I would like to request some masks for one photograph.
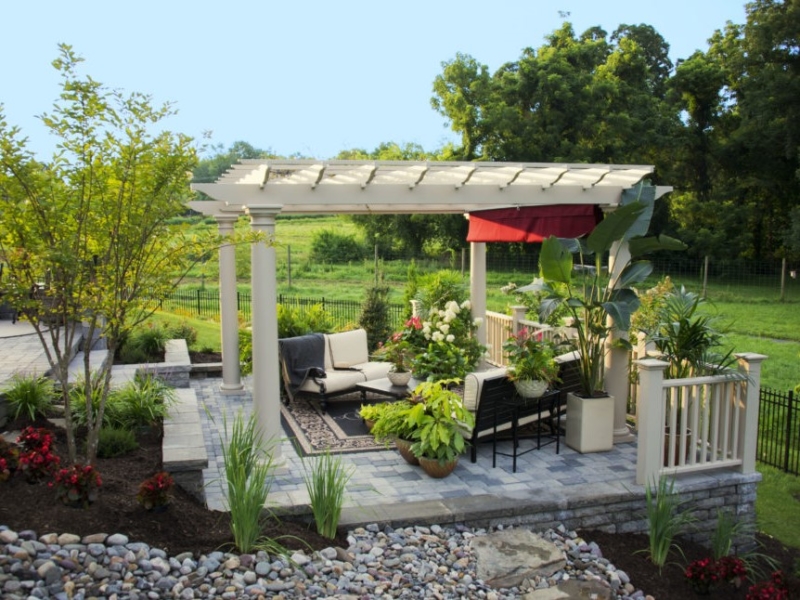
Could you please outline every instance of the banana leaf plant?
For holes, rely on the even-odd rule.
[[[666,236],[645,237],[652,213],[652,203],[655,199],[655,190],[650,186],[639,186],[636,199],[607,214],[586,239],[561,239],[551,236],[543,242],[539,264],[541,281],[534,285],[543,298],[539,311],[543,321],[562,305],[573,319],[577,334],[577,349],[579,353],[581,397],[602,397],[606,395],[604,391],[604,366],[607,340],[614,330],[628,331],[631,317],[640,304],[635,285],[645,280],[652,271],[652,263],[638,258],[645,254],[657,250],[680,250],[686,247],[682,242]],[[603,274],[603,258],[608,251],[614,253],[616,278],[607,281]],[[630,257],[622,253],[623,242],[628,242]],[[616,341],[630,347],[629,342],[624,337]],[[586,259],[592,256],[594,261],[587,265]],[[576,260],[580,274],[576,276]]]

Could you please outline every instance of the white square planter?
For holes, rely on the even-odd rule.
[[[581,453],[599,452],[611,450],[613,446],[614,418],[614,396],[609,396],[598,398],[583,398],[570,393],[567,397],[566,427],[565,442],[567,446]]]

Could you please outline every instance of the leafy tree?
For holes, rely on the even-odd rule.
[[[165,221],[184,212],[189,193],[187,175],[196,164],[196,150],[191,138],[165,130],[162,122],[175,112],[169,104],[154,106],[149,95],[106,90],[100,83],[78,74],[80,59],[68,45],[60,45],[60,56],[52,63],[62,78],[62,90],[52,112],[39,117],[59,142],[51,162],[38,162],[29,151],[17,127],[9,127],[0,109],[0,253],[7,266],[2,283],[3,296],[29,320],[37,332],[61,390],[64,403],[70,462],[76,462],[78,453],[68,381],[71,350],[80,338],[83,321],[88,341],[102,335],[112,354],[128,331],[153,312],[147,300],[168,295],[188,268],[189,249],[196,255],[197,241],[171,234]],[[92,386],[87,385],[83,400],[88,417],[86,461],[94,462],[110,383],[110,366],[93,365],[91,352],[86,351],[83,363],[83,381],[101,381],[101,402],[96,412],[92,410]]]
[[[234,164],[243,159],[278,158],[268,150],[261,150],[244,141],[235,141],[226,152],[220,144],[213,147],[215,152],[212,156],[199,160],[193,171],[193,181],[200,182],[211,182],[215,181]]]

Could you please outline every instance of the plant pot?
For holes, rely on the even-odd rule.
[[[667,467],[670,466],[670,448],[672,448],[673,456],[673,462],[672,466],[680,466],[680,434],[677,434],[673,444],[671,444],[670,427],[666,425],[665,430],[664,442],[663,461],[663,466]],[[691,435],[692,431],[690,429],[686,429],[687,446],[684,453],[684,464],[688,463],[690,456],[690,449],[692,445]]]
[[[411,378],[411,372],[397,372],[391,371],[387,373],[387,377],[393,386],[402,387],[407,386]]]
[[[443,478],[451,474],[458,464],[458,458],[445,462],[441,462],[437,459],[433,458],[420,457],[418,460],[421,467],[425,472],[428,475],[433,478]]]
[[[613,448],[614,416],[614,396],[584,398],[569,392],[567,401],[565,443],[569,447],[581,453],[586,453],[608,451]]]
[[[544,380],[520,379],[522,380],[515,380],[514,385],[519,395],[524,398],[539,398],[545,393],[548,387],[548,382]]]
[[[374,420],[363,419],[364,423],[368,431],[372,432],[371,431],[375,424]]]
[[[395,438],[395,445],[401,455],[407,463],[411,465],[418,466],[420,463],[416,456],[415,457],[411,450],[412,441],[406,440],[399,438]]]

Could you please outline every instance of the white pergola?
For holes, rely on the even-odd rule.
[[[213,183],[192,185],[193,190],[207,194],[213,201],[190,201],[190,208],[215,218],[222,236],[232,236],[235,221],[244,214],[249,216],[252,230],[274,236],[277,214],[420,214],[468,213],[487,209],[550,205],[593,204],[610,211],[620,204],[622,193],[653,172],[653,166],[580,164],[467,162],[265,160],[242,160]],[[257,422],[264,439],[277,439],[281,437],[275,248],[264,242],[251,245],[253,364],[253,401]],[[231,244],[220,248],[219,257],[223,369],[222,393],[238,393],[243,389],[238,362],[238,323],[234,248]],[[470,290],[474,316],[484,316],[486,311],[485,243],[471,243]],[[615,413],[615,434],[626,435],[625,414],[627,393],[616,392],[609,384],[609,392],[618,398]],[[625,367],[612,357],[607,380],[624,379],[612,372]],[[656,190],[656,198],[671,190],[668,186]],[[484,327],[477,332],[482,342],[486,342]]]

